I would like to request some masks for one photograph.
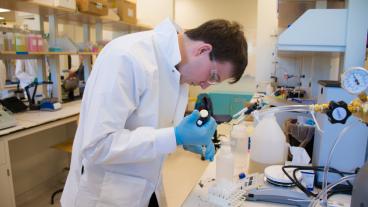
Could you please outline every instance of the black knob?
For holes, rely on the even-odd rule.
[[[336,102],[332,101],[329,104],[328,110],[326,112],[327,115],[329,120],[332,124],[338,123],[345,124],[347,120],[351,115],[352,114],[348,109],[348,104],[343,101]]]

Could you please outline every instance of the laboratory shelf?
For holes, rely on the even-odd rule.
[[[68,51],[62,52],[24,52],[6,51],[0,51],[0,55],[5,56],[40,56],[57,55],[98,55],[98,52],[66,52]]]
[[[132,24],[121,21],[118,21],[107,16],[97,16],[79,12],[75,10],[50,6],[48,5],[32,2],[17,0],[11,1],[0,1],[0,8],[10,9],[10,10],[26,12],[31,13],[38,14],[43,17],[46,22],[49,15],[55,15],[58,19],[58,23],[79,25],[88,24],[94,24],[101,23],[106,30],[118,31],[127,29],[148,30],[152,28],[148,26],[141,24]]]
[[[98,52],[79,52],[76,54],[83,55],[97,55],[100,53]]]
[[[2,51],[1,53],[0,51],[0,55],[21,55],[19,56],[26,55],[68,55],[79,54],[76,52],[23,52],[7,51]]]
[[[16,0],[6,0],[4,1],[0,1],[0,7],[3,8],[15,11],[18,11],[31,13],[38,14],[42,16],[57,15],[61,15],[67,13],[72,13],[76,11],[72,9],[71,9],[52,7],[47,5],[36,3],[26,1]]]

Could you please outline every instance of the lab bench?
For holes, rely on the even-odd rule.
[[[57,111],[30,111],[19,113],[13,115],[17,122],[17,126],[6,129],[0,130],[0,199],[2,207],[14,207],[26,202],[34,195],[30,193],[33,189],[38,189],[34,192],[46,192],[45,187],[53,176],[61,174],[62,170],[68,163],[64,155],[49,147],[74,136],[80,111],[80,101],[76,101],[64,104],[61,109]]]
[[[187,197],[183,202],[182,207],[215,207],[218,205],[213,205],[208,199],[208,189],[215,184],[216,172],[216,156],[214,161],[209,163],[209,164],[200,178]],[[274,207],[291,206],[289,205],[281,204],[266,202],[242,201],[240,206],[255,207],[266,207],[264,206]],[[248,164],[244,164],[242,167],[239,163],[235,163],[234,180],[239,180],[238,176],[237,176],[240,172],[244,172],[248,176],[254,175],[255,177],[263,179],[263,174],[247,174],[248,170]],[[343,206],[350,206],[350,202],[351,196],[347,195],[338,194],[331,197],[328,201],[334,201],[335,203],[344,204]],[[241,160],[246,161],[246,163],[249,163],[249,154]],[[270,186],[270,184],[265,183],[265,185]],[[239,160],[236,157],[235,160]]]

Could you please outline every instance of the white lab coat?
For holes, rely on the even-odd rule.
[[[16,67],[15,76],[19,79],[21,88],[24,88],[33,82],[37,76],[37,60],[35,59],[24,59],[26,60],[21,59],[17,59],[16,62]]]
[[[95,63],[84,94],[81,107],[80,120],[73,146],[71,167],[61,200],[62,207],[99,207],[116,206],[143,207],[148,206],[151,195],[155,191],[160,207],[166,206],[161,179],[161,168],[166,154],[173,152],[177,148],[173,126],[179,122],[184,115],[188,93],[188,85],[180,83],[180,75],[175,67],[180,61],[180,56],[176,29],[170,20],[166,20],[153,30],[123,36],[112,41],[101,51]]]

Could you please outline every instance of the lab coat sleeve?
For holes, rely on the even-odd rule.
[[[139,127],[133,130],[129,130],[124,127],[131,114],[139,107],[140,102],[140,98],[144,93],[147,87],[152,87],[150,82],[149,73],[136,65],[137,63],[133,58],[128,55],[121,56],[113,54],[106,54],[102,53],[100,58],[95,63],[91,77],[88,82],[87,89],[82,105],[80,126],[83,131],[82,151],[84,159],[95,164],[113,164],[134,163],[152,160],[160,155],[169,153],[175,151],[176,147],[176,141],[173,127],[158,129],[145,126]]]

